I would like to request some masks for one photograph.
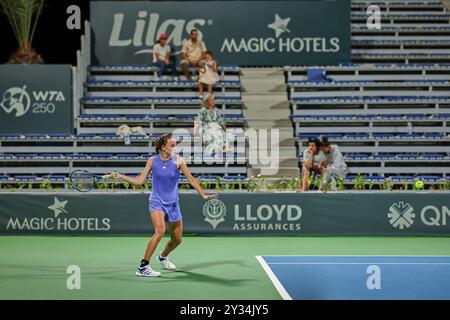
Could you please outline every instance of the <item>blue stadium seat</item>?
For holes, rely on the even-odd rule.
[[[68,159],[79,160],[83,160],[88,159],[88,155],[84,154],[66,154],[66,158]]]
[[[18,153],[17,155],[16,153],[16,157],[19,159],[28,159],[26,160],[33,159],[38,159],[38,154],[22,154]]]
[[[367,181],[371,181],[375,183],[383,183],[385,182],[385,178],[381,176],[367,176],[366,179]]]
[[[27,182],[36,182],[38,179],[39,178],[33,175],[15,175],[14,178],[16,181]]]
[[[398,114],[384,114],[382,115],[377,115],[378,120],[379,119],[388,120],[398,120],[402,119],[402,115]]]
[[[144,136],[146,135],[138,134],[131,134],[130,137],[130,139],[140,140],[148,138],[149,137]],[[152,137],[152,136],[153,135],[149,136]]]
[[[354,134],[350,133],[345,135],[345,138],[350,139],[369,139],[369,134],[360,133],[356,133]]]
[[[93,153],[95,154],[90,154],[91,158],[94,159],[102,160],[109,159],[113,158],[113,155],[108,153]]]
[[[445,179],[445,178],[438,176],[425,175],[421,175],[416,177],[415,176],[415,180],[420,180],[425,182],[426,183],[432,182],[433,183],[439,182]]]
[[[440,139],[444,138],[444,134],[438,133],[424,133],[423,136],[425,139]]]
[[[427,153],[425,154],[421,154],[421,156],[420,157],[425,159],[432,160],[442,160],[444,159],[444,155],[440,154]]]
[[[410,154],[406,153],[404,154],[397,154],[396,157],[397,159],[404,160],[415,160],[420,156],[417,154]]]
[[[450,114],[435,114],[431,117],[433,117],[433,119],[444,120],[442,121],[450,120]]]
[[[0,175],[0,181],[2,182],[6,182],[12,180],[13,178],[8,175]]]
[[[116,154],[116,157],[121,160],[127,160],[142,159],[140,158],[145,159],[146,157],[146,155],[136,154],[129,153],[131,154],[122,153],[124,154]]]
[[[373,137],[376,139],[382,140],[393,139],[395,138],[395,134],[391,133],[373,133]]]
[[[401,134],[397,134],[397,138],[404,139],[417,139],[421,138],[421,134],[405,134],[399,133]]]
[[[351,154],[347,154],[346,157],[347,159],[360,160],[364,160],[369,159],[370,155],[371,154],[363,153],[355,153]]]
[[[325,137],[329,139],[329,140],[336,139],[341,139],[343,136],[343,134],[323,134],[322,137]]]
[[[246,177],[241,175],[242,176],[234,175],[225,175],[223,178],[226,180],[239,180],[243,181],[247,178]]]
[[[405,181],[409,183],[413,182],[414,180],[412,176],[405,176],[401,175],[399,176],[391,176],[389,177],[392,182],[401,182]]]
[[[384,160],[395,159],[395,154],[385,153],[379,153],[381,154],[377,154],[373,155],[373,158],[379,160]]]
[[[420,120],[427,119],[427,115],[425,114],[408,114],[407,117],[407,119],[412,120]]]
[[[78,134],[75,136],[77,140],[90,140],[95,138],[96,136],[96,134],[94,133],[80,133],[82,134]]]
[[[48,134],[48,136],[52,139],[66,140],[70,140],[72,139],[72,135],[68,134]]]
[[[299,133],[298,136],[299,139],[304,140],[302,139],[306,140],[312,138],[319,138],[319,134],[309,133]]]
[[[199,179],[210,180],[216,180],[218,176],[220,178],[223,178],[217,175],[200,175],[196,177]]]
[[[105,140],[119,140],[120,138],[120,136],[115,134],[116,133],[101,133],[98,135],[100,139]]]
[[[61,159],[65,158],[64,154],[58,153],[42,153],[37,155],[39,156],[37,157],[48,159]]]
[[[0,160],[10,160],[14,158],[14,154],[0,154]]]
[[[19,134],[0,134],[0,140],[18,140],[22,139],[22,136]]]
[[[41,178],[43,179],[50,180],[52,182],[65,182],[67,178],[65,175],[46,175]]]
[[[45,134],[27,134],[25,135],[26,139],[31,140],[43,140],[47,138],[47,135]]]

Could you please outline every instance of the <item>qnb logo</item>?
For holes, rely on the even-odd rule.
[[[206,202],[203,207],[203,214],[205,217],[204,221],[209,223],[215,230],[217,226],[217,225],[225,221],[224,217],[226,216],[226,207],[224,203],[220,200],[216,199],[213,199]]]
[[[409,228],[414,222],[415,215],[413,207],[409,203],[399,202],[392,205],[389,209],[388,218],[389,218],[389,222],[393,227],[398,228],[402,230],[405,228]]]
[[[20,117],[26,114],[30,108],[31,104],[31,100],[29,95],[26,90],[26,86],[21,87],[23,88],[18,87],[14,87],[9,89],[4,92],[0,105],[6,113],[10,113],[15,111],[15,117]]]

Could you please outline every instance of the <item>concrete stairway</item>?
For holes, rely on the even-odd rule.
[[[447,9],[447,11],[450,11],[450,1],[448,0],[444,0],[442,1],[444,5]]]
[[[241,82],[242,84],[242,99],[246,106],[244,113],[247,120],[248,129],[268,129],[268,136],[271,137],[270,129],[279,129],[279,139],[274,139],[277,141],[270,141],[271,149],[267,152],[269,156],[279,152],[279,164],[275,167],[261,163],[260,159],[249,159],[250,164],[247,173],[248,177],[260,175],[270,177],[298,177],[299,173],[293,125],[289,118],[290,112],[284,73],[282,68],[242,68]],[[260,154],[259,144],[249,142],[247,149],[247,153],[249,156],[253,154]],[[261,171],[261,168],[269,169],[278,172],[267,174],[267,170]]]

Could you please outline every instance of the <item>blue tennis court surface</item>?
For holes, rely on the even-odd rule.
[[[284,299],[305,300],[396,300],[450,300],[450,256],[258,256],[257,258],[281,295]]]

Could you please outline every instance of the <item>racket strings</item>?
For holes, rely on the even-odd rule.
[[[74,188],[80,191],[88,191],[94,188],[95,184],[95,180],[93,176],[91,174],[84,172],[75,172],[71,177],[71,181]]]

